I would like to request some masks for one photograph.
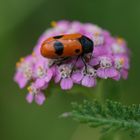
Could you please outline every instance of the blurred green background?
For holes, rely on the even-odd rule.
[[[13,77],[15,70],[15,62],[22,56],[24,56],[30,53],[38,38],[50,25],[51,21],[64,19],[71,20],[78,20],[82,22],[91,22],[97,24],[102,27],[109,30],[114,35],[119,35],[123,37],[127,40],[129,48],[131,49],[131,69],[129,75],[129,79],[126,81],[116,82],[108,81],[106,85],[107,87],[106,94],[109,94],[111,99],[118,100],[118,94],[120,98],[119,100],[125,104],[140,103],[140,37],[140,0],[134,0],[84,0],[86,1],[78,0],[0,0],[0,140],[72,140],[98,140],[99,132],[95,129],[91,129],[85,126],[79,124],[70,119],[65,119],[57,118],[60,114],[71,109],[70,101],[80,101],[85,97],[79,94],[54,93],[48,99],[43,106],[39,107],[34,103],[30,105],[24,100],[25,96],[26,90],[20,90],[17,85],[13,81]],[[131,139],[125,134],[121,134],[121,138],[125,140]],[[140,139],[138,136],[136,140]]]

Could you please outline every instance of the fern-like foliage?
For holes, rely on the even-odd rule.
[[[93,101],[93,102],[85,100],[83,103],[83,104],[72,103],[73,108],[72,112],[68,113],[67,115],[65,114],[62,115],[66,116],[70,116],[74,118],[74,119],[87,124],[91,127],[95,127],[102,126],[102,132],[109,132],[113,130],[115,131],[120,130],[129,130],[132,137],[140,133],[140,105],[132,105],[128,106],[121,104],[121,103],[108,100],[104,103],[106,104],[101,104],[97,101]]]

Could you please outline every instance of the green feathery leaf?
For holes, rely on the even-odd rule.
[[[133,136],[139,135],[137,134],[140,133],[140,105],[132,105],[128,106],[121,104],[121,103],[108,100],[106,101],[104,105],[101,104],[97,101],[93,101],[93,102],[85,100],[83,103],[83,104],[72,103],[73,108],[72,112],[66,113],[65,112],[64,117],[70,116],[82,123],[86,123],[87,124],[91,127],[96,127],[101,126],[103,127],[102,132],[107,132],[121,130],[125,130],[123,131],[129,130],[132,137]]]

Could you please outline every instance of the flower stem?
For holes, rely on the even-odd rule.
[[[102,79],[98,84],[97,88],[96,86],[95,98],[102,104],[104,104],[104,103],[106,99],[104,87],[104,82]],[[105,135],[104,135],[99,138],[101,140],[109,140],[107,139],[112,140],[120,140],[120,135],[113,133]]]
[[[105,95],[104,90],[104,81],[103,80],[99,82],[96,88],[95,95],[95,97],[99,102],[104,103],[105,99],[105,97],[104,93]]]

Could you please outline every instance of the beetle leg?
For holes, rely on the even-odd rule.
[[[83,64],[84,62],[85,68],[86,74],[87,72],[87,65],[84,57],[82,55],[81,57]]]
[[[56,63],[59,67],[61,64],[64,64],[62,63],[70,59],[69,57],[64,57],[66,58],[63,58],[57,61]]]
[[[55,61],[51,64],[51,67],[55,65],[55,64],[59,66],[60,65],[65,61],[69,59],[69,57],[64,57],[64,58],[56,60],[57,61],[53,60]]]
[[[78,57],[76,58],[75,62],[72,67],[71,74],[71,76],[74,70],[74,68],[80,56],[76,56]]]

